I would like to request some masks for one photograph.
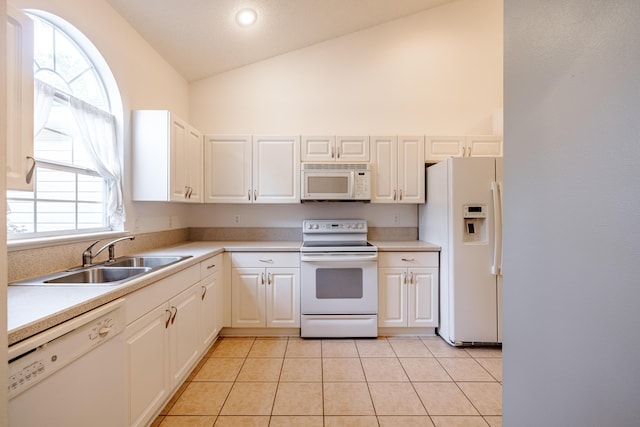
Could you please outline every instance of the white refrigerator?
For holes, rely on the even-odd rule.
[[[502,342],[502,183],[503,172],[502,158],[473,157],[469,158],[451,158],[427,168],[427,189],[426,204],[419,206],[419,239],[441,245],[440,262],[440,314],[438,334],[452,345],[497,344]]]

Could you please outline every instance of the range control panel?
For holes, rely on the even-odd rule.
[[[303,233],[308,234],[318,233],[319,234],[344,233],[367,233],[367,224],[366,220],[303,220]]]

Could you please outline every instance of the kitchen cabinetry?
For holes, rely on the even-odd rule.
[[[33,130],[34,73],[33,42],[34,33],[32,20],[23,13],[11,5],[7,5],[6,72],[7,83],[6,135],[7,189],[33,191],[33,169],[35,165],[33,150],[34,135]]]
[[[191,203],[202,203],[203,197],[203,137],[200,132],[172,113],[165,110],[138,110],[133,112],[133,146],[132,150],[133,164],[133,199],[144,201],[167,201]]]
[[[220,278],[222,270],[222,255],[217,255],[135,292],[126,297],[127,326],[124,335],[128,364],[129,425],[134,426],[148,425],[172,394],[183,381],[201,356],[217,336],[222,326],[222,284]]]
[[[432,163],[442,161],[449,157],[502,157],[502,136],[497,136],[479,135],[477,136],[428,136],[426,139],[426,145],[425,162]]]
[[[424,153],[424,136],[373,136],[371,140],[372,178],[372,203],[409,203],[416,204],[425,202],[425,174]]]
[[[200,287],[201,309],[201,323],[202,327],[201,340],[201,351],[206,351],[219,334],[223,324],[223,292],[222,275],[223,255],[219,254],[200,263],[201,277]]]
[[[369,136],[302,136],[301,160],[304,162],[330,162],[334,161],[347,163],[358,162],[369,162],[370,158],[370,153]]]
[[[378,261],[379,301],[378,327],[438,327],[438,252],[380,252]]]
[[[231,279],[232,293],[232,327],[239,328],[260,328],[267,327],[300,328],[300,307],[299,298],[300,280],[299,253],[279,252],[277,253],[232,253],[232,275]]]
[[[300,203],[300,181],[299,136],[251,136],[247,135],[231,136],[210,135],[205,137],[205,203]]]

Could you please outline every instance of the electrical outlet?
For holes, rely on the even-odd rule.
[[[240,222],[240,217],[239,215],[235,215],[234,218],[234,222],[235,224],[239,224]]]
[[[393,217],[393,223],[396,225],[398,225],[400,221],[400,218],[398,214],[394,214]]]

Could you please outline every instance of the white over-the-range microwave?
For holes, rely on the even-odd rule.
[[[332,201],[371,201],[371,186],[370,165],[365,163],[357,164],[337,163],[302,163],[301,168],[301,200]]]

